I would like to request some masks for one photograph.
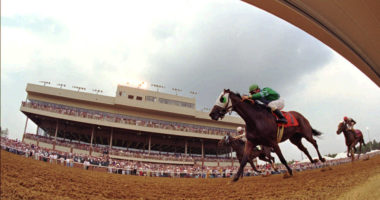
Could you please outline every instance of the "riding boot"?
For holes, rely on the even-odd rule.
[[[273,111],[278,118],[280,118],[275,122],[280,123],[286,124],[288,123],[286,119],[283,115],[281,111],[277,109]]]

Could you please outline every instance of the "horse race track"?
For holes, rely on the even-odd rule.
[[[369,160],[356,162],[333,167],[322,171],[321,169],[297,173],[291,178],[283,179],[281,174],[267,177],[246,177],[236,183],[229,184],[230,179],[190,179],[146,177],[142,177],[112,174],[102,172],[88,171],[78,168],[69,168],[27,158],[6,152],[1,150],[1,199],[121,199],[249,199],[376,199],[380,199],[380,156],[373,157]]]

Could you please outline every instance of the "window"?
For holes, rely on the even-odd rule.
[[[146,101],[156,102],[157,100],[157,98],[152,96],[146,96],[145,98],[145,102]]]
[[[134,99],[134,96],[132,95],[128,95],[128,99]]]
[[[136,100],[142,101],[142,97],[138,96],[136,96]]]
[[[173,105],[183,107],[193,108],[196,106],[193,104],[184,102],[172,100],[161,98],[159,98],[159,102],[165,104]]]

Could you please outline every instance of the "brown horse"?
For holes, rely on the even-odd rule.
[[[256,168],[253,162],[254,159],[258,157],[260,159],[264,161],[268,162],[272,165],[273,169],[277,171],[277,169],[274,164],[275,160],[273,159],[275,158],[270,155],[272,149],[271,147],[263,146],[262,145],[260,149],[256,147],[250,152],[249,156],[248,161],[253,169],[255,170],[253,171],[260,172]],[[241,163],[244,153],[245,146],[245,142],[241,139],[237,139],[227,134],[221,139],[218,143],[219,146],[224,145],[230,146],[236,153],[236,155],[240,163]]]
[[[354,153],[356,150],[355,146],[359,143],[360,144],[358,158],[359,159],[361,151],[362,143],[365,147],[365,145],[362,132],[359,130],[357,129],[355,130],[359,132],[358,136],[357,137],[355,131],[348,129],[347,124],[344,122],[340,122],[342,123],[339,123],[337,132],[338,136],[342,131],[344,133],[346,146],[347,146],[347,157],[350,157],[350,155],[353,162],[354,160]]]
[[[209,115],[214,121],[224,117],[226,113],[234,111],[240,115],[246,124],[246,135],[247,141],[245,147],[244,155],[238,171],[233,180],[233,181],[237,181],[243,171],[246,164],[247,164],[249,153],[255,145],[265,145],[273,148],[280,160],[286,167],[291,177],[292,175],[292,170],[288,165],[279,147],[277,140],[277,125],[275,117],[271,112],[269,112],[267,107],[256,102],[252,103],[245,101],[243,103],[241,96],[227,89],[221,93]],[[288,139],[307,155],[307,156],[312,163],[318,162],[318,160],[313,160],[308,151],[302,144],[301,139],[304,138],[311,143],[312,143],[316,150],[321,161],[326,162],[319,152],[317,143],[313,136],[320,136],[322,133],[312,128],[309,123],[308,120],[299,113],[294,111],[289,112],[299,121],[299,126],[294,126],[285,128],[280,143]]]

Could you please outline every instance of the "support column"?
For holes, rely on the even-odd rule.
[[[92,155],[92,151],[93,147],[92,148],[94,133],[94,126],[92,126],[91,138],[90,143],[90,150],[89,154]]]
[[[216,145],[216,158],[218,158],[218,145]]]
[[[38,129],[39,131],[39,126],[37,125],[36,133],[37,137],[37,146],[39,146],[39,133]]]
[[[231,160],[232,166],[232,168],[234,163],[233,158],[233,150],[231,146],[231,153],[230,151],[231,156]]]
[[[27,116],[25,125],[24,130],[23,137],[22,138],[22,142],[24,142],[25,135],[27,127],[28,119],[28,118]]]
[[[58,120],[57,118],[56,127],[55,134],[53,146],[53,150],[55,150],[57,136],[58,130]]]
[[[54,142],[55,144],[56,140],[58,131],[58,121],[57,119],[55,133]]]
[[[204,156],[204,143],[202,139],[201,144],[202,158],[203,160]]]
[[[187,156],[187,148],[188,144],[187,140],[185,140],[185,156]]]
[[[148,149],[148,154],[150,154],[151,150],[151,133],[149,136]]]
[[[110,139],[110,141],[109,148],[112,149],[113,133],[113,128],[111,128]]]
[[[204,142],[205,141],[201,140],[201,144],[202,156],[202,171],[203,173],[204,163]]]

